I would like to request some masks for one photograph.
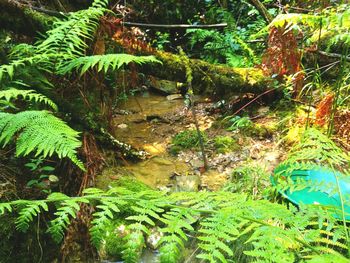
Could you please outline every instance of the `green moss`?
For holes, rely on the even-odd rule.
[[[124,177],[120,177],[119,179],[109,183],[113,187],[122,187],[128,189],[132,191],[137,192],[148,190],[151,190],[152,188],[130,176],[122,176]]]
[[[188,149],[193,148],[199,146],[199,138],[198,134],[196,130],[186,130],[177,134],[172,140],[172,142],[173,146],[177,146],[182,148],[184,149]],[[205,144],[208,140],[207,134],[205,132],[201,131],[201,136],[203,140],[203,141]]]
[[[235,151],[239,149],[240,148],[238,144],[237,145],[237,140],[229,136],[216,136],[214,140],[214,145],[218,153],[225,153]]]
[[[175,156],[179,154],[183,148],[180,146],[176,145],[172,145],[171,147],[170,145],[169,152],[169,153]]]
[[[252,135],[261,138],[267,138],[272,136],[277,130],[277,124],[273,123],[268,123],[266,124],[257,124],[253,125],[253,126],[250,132],[251,132]]]
[[[122,260],[122,254],[123,248],[125,244],[124,236],[126,235],[125,230],[125,221],[119,219],[111,222],[106,226],[105,231],[105,236],[104,238],[105,244],[101,251],[99,251],[101,256],[102,257],[106,257],[106,259],[116,261]]]

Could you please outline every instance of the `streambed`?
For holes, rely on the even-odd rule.
[[[232,132],[228,132],[222,127],[213,127],[214,122],[219,118],[219,114],[209,114],[209,110],[213,105],[208,98],[202,97],[196,97],[196,102],[195,110],[200,128],[208,134],[209,140],[205,147],[210,169],[203,174],[203,166],[202,155],[199,149],[192,149],[181,151],[176,155],[171,154],[169,150],[173,138],[178,132],[195,128],[191,112],[186,110],[181,96],[164,96],[146,91],[134,96],[130,96],[128,100],[118,105],[118,110],[114,113],[113,124],[116,138],[131,145],[137,149],[144,150],[150,154],[147,159],[136,163],[125,160],[121,161],[118,165],[106,168],[97,179],[97,187],[107,188],[110,183],[123,176],[130,176],[154,188],[165,190],[196,191],[200,189],[217,190],[221,189],[229,179],[233,169],[249,159],[254,162],[266,164],[268,170],[279,161],[280,154],[274,138],[256,140],[236,134],[238,151],[223,153],[217,153],[213,144],[213,137],[220,135],[232,136]]]

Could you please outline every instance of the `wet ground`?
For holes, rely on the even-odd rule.
[[[177,95],[169,97],[159,95],[149,92],[145,92],[135,96],[130,96],[127,101],[119,105],[114,117],[113,122],[116,137],[120,140],[129,144],[138,149],[142,149],[148,152],[150,157],[145,160],[135,163],[124,161],[116,167],[108,167],[98,179],[98,185],[103,188],[108,186],[109,182],[116,180],[122,176],[132,176],[150,186],[159,189],[195,191],[199,189],[218,190],[229,180],[233,170],[240,165],[248,161],[253,165],[264,166],[269,173],[277,163],[281,156],[276,139],[272,136],[268,138],[254,138],[235,133],[239,150],[226,153],[218,153],[213,146],[212,139],[216,136],[221,135],[232,136],[233,132],[229,132],[223,127],[213,127],[214,122],[220,118],[220,114],[209,114],[208,110],[212,105],[207,98],[200,97],[196,98],[197,102],[195,110],[201,130],[205,130],[209,137],[209,141],[206,147],[206,153],[210,169],[203,173],[203,164],[201,152],[197,149],[181,151],[177,156],[170,155],[169,150],[171,140],[179,131],[195,128],[191,112],[185,110],[183,99]],[[272,117],[263,117],[256,118],[256,122],[269,122]]]

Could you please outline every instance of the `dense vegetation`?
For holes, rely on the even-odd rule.
[[[0,189],[0,262],[95,262],[99,260],[122,260],[126,262],[140,262],[147,250],[160,262],[347,262],[350,258],[349,216],[346,211],[350,205],[349,192],[343,192],[340,181],[349,182],[349,85],[350,5],[334,1],[182,1],[119,1],[95,0],[87,7],[76,1],[64,1],[58,5],[3,0],[0,5],[5,10],[0,19],[5,25],[0,34]],[[126,175],[120,177],[103,189],[96,186],[96,179],[106,167],[127,165],[145,159],[150,160],[154,157],[117,137],[113,120],[123,112],[121,105],[146,89],[154,88],[154,76],[180,82],[175,85],[176,92],[181,94],[184,102],[182,115],[192,115],[194,124],[172,135],[167,151],[175,157],[190,151],[196,152],[205,164],[196,171],[203,177],[210,166],[207,156],[235,156],[247,150],[241,141],[246,139],[274,141],[285,153],[269,172],[259,163],[252,163],[254,156],[229,171],[231,175],[218,191],[200,185],[200,191],[178,191],[166,186],[154,188]],[[284,193],[305,190],[310,191],[324,191],[339,198],[339,206],[327,206],[317,203],[305,205],[289,203]],[[318,184],[293,179],[293,171],[325,170],[334,175],[336,183]],[[205,127],[196,116],[199,112],[214,116],[212,128]],[[205,95],[211,106],[203,110],[194,95]],[[135,122],[167,122],[158,116],[145,116]],[[261,115],[278,120],[271,124],[257,121]],[[267,105],[267,113],[260,113],[258,105]],[[140,22],[139,27],[130,27],[126,22]],[[19,17],[12,24],[8,22],[12,15]],[[129,126],[123,123],[116,127],[122,130]],[[215,24],[210,29],[201,26]],[[175,24],[189,24],[189,28]],[[28,30],[22,27],[28,22]]]

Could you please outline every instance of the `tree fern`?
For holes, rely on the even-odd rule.
[[[14,114],[0,112],[0,144],[6,146],[17,134],[16,141],[16,156],[27,155],[32,152],[34,152],[36,156],[50,157],[55,153],[60,158],[68,157],[75,164],[82,169],[85,169],[82,163],[77,156],[77,148],[81,147],[81,143],[78,139],[79,133],[71,128],[64,122],[47,111],[25,111]]]
[[[126,54],[109,54],[105,55],[98,55],[81,57],[74,59],[70,61],[65,65],[60,68],[59,73],[64,74],[71,72],[74,70],[78,70],[82,76],[86,71],[95,67],[98,72],[102,71],[105,73],[110,69],[114,70],[120,68],[124,65],[126,65],[132,62],[138,64],[142,64],[146,63],[155,62],[159,63],[160,61],[153,56],[137,56]]]
[[[14,99],[16,99],[20,97],[24,99],[24,100],[33,101],[36,103],[43,103],[49,106],[55,111],[57,111],[57,106],[52,100],[45,96],[41,94],[37,93],[33,90],[20,90],[12,88],[9,89],[0,91],[0,99],[3,98],[8,102],[9,102]]]

